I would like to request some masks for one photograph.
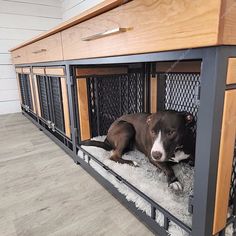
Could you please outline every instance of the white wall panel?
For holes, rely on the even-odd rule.
[[[20,104],[19,100],[14,100],[16,101],[6,101],[0,102],[0,115],[3,114],[13,113],[20,112]]]
[[[83,11],[87,10],[92,7],[104,1],[105,0],[64,0],[62,4],[63,12],[63,20],[66,20],[77,15],[82,13]]]
[[[50,18],[46,18],[34,16],[14,15],[14,17],[13,18],[11,14],[6,14],[0,13],[0,28],[6,28],[23,29],[42,30],[48,30],[53,27],[60,23],[61,21],[60,19]]]
[[[0,39],[0,53],[9,53],[9,49],[22,42],[24,41],[22,40],[15,39],[17,40],[11,39],[12,40],[6,39]]]
[[[0,53],[0,65],[7,65],[11,64],[11,57],[10,53]]]
[[[4,0],[9,2],[13,2],[17,3],[15,2],[27,3],[37,5],[53,6],[55,6],[61,8],[61,1],[63,0],[39,0],[41,1],[37,0]]]
[[[0,91],[9,90],[14,90],[18,89],[17,82],[15,77],[7,79],[0,79]]]
[[[0,79],[13,78],[16,76],[15,70],[13,65],[0,65]]]
[[[62,8],[63,12],[64,12],[74,7],[84,1],[85,0],[66,0],[62,1]]]
[[[19,100],[19,94],[17,89],[15,90],[0,90],[0,102],[7,101],[12,101]]]
[[[55,6],[47,6],[43,5],[18,2],[15,2],[0,0],[0,13],[9,14],[21,15],[30,16],[36,16],[50,18],[56,18],[61,19],[61,8],[59,8]]]
[[[45,30],[40,30],[22,29],[4,28],[0,28],[0,38],[10,40],[15,40],[17,39],[22,40],[26,40],[31,38],[43,32]]]

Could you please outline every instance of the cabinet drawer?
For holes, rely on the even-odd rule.
[[[181,1],[181,5],[178,1],[154,0],[143,1],[141,0],[134,0],[118,7],[110,11],[62,31],[62,36],[64,59],[89,58],[116,55],[133,54],[176,49],[198,47],[216,44],[218,37],[219,15],[220,9],[220,0],[209,0],[207,5],[204,0],[193,1],[189,0]]]
[[[13,51],[11,55],[12,59],[12,63],[15,64],[22,64],[27,63],[29,62],[25,46],[24,48],[17,49],[16,51]]]
[[[38,62],[55,61],[63,60],[62,47],[61,41],[61,37],[60,33],[58,33],[56,34],[26,46],[27,54],[30,61],[30,63]]]

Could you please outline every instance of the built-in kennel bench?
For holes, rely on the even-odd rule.
[[[236,197],[235,191],[236,183],[235,165],[236,161],[235,146],[236,120],[236,46],[236,6],[233,0],[211,0],[206,4],[204,0],[196,1],[187,0],[181,1],[151,0],[143,1],[107,0],[94,8],[39,36],[12,49],[12,60],[15,65],[23,114],[42,130],[67,152],[72,158],[93,176],[155,232],[160,235],[192,235],[196,236],[223,235],[235,235]],[[95,148],[81,146],[81,141],[93,138],[98,139],[104,138],[111,123],[123,114],[142,112],[155,112],[168,109],[192,112],[198,124],[193,128],[196,132],[196,160],[194,169],[187,164],[177,164],[175,169],[186,190],[179,196],[168,189],[165,178],[161,176],[142,154],[134,151],[124,157],[140,161],[140,167],[121,166],[108,160],[109,153]],[[160,195],[170,199],[170,204],[153,195],[158,187],[162,189]],[[133,182],[129,172],[135,176],[140,173],[144,182],[140,179],[138,184]],[[154,183],[151,187],[144,181]]]

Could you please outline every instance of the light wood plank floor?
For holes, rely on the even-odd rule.
[[[44,133],[39,131],[30,121],[20,114],[0,115],[0,236],[11,236],[15,235],[22,236],[49,236],[100,235],[107,235],[111,236],[122,235],[143,235],[148,236],[153,234],[99,184],[79,166],[75,165],[71,158],[47,137]]]

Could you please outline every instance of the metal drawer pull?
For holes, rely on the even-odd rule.
[[[22,56],[18,55],[13,58],[15,59],[20,58]]]
[[[115,29],[107,30],[107,31],[96,34],[82,38],[82,41],[89,41],[97,39],[108,36],[119,33],[125,32],[133,28],[113,28]]]
[[[40,53],[45,52],[48,50],[46,49],[42,49],[34,51],[32,53],[36,54]]]

